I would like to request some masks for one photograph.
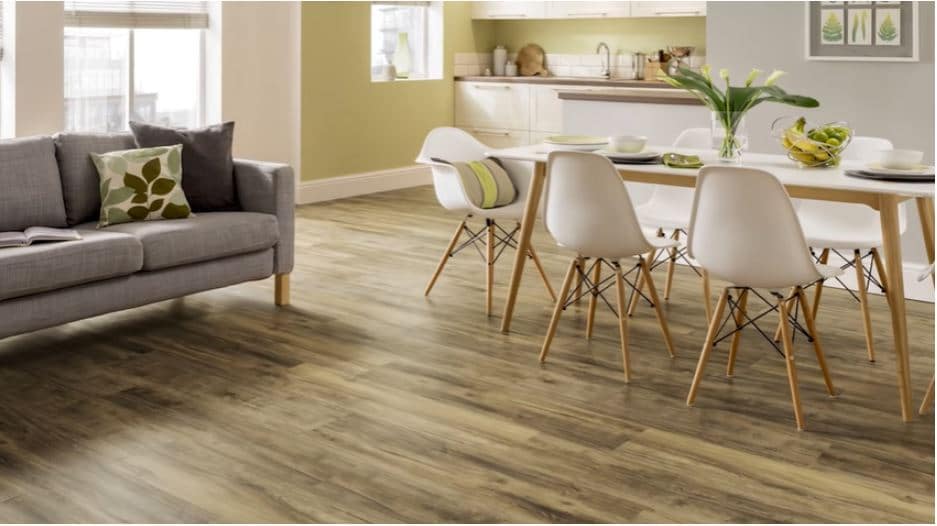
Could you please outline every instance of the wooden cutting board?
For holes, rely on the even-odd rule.
[[[545,57],[545,53],[542,47],[536,44],[528,44],[518,51],[516,62],[520,76],[549,76],[549,71],[544,67]]]

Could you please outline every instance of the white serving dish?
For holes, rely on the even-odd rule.
[[[920,165],[924,155],[922,151],[897,149],[895,150],[885,150],[880,153],[880,164],[882,168],[897,170],[910,170]]]

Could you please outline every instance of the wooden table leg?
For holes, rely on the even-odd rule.
[[[935,217],[934,206],[934,202],[932,198],[917,198],[916,202],[921,223],[925,247],[929,263],[934,263],[935,259],[934,226]]]
[[[501,331],[505,333],[509,332],[514,308],[522,277],[523,271],[531,241],[533,228],[536,222],[537,211],[546,175],[546,166],[544,162],[535,162],[533,174],[530,180],[527,198],[518,238],[513,268],[504,309],[501,326]]]
[[[907,422],[913,418],[910,383],[908,341],[904,294],[903,271],[898,207],[899,203],[898,197],[882,193],[879,197],[879,209],[883,240],[883,249],[889,286],[887,290],[890,306],[895,347],[899,394],[902,419]]]

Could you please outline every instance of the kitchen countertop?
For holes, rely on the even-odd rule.
[[[529,77],[515,76],[511,77],[501,76],[456,76],[453,80],[460,81],[483,82],[516,83],[562,85],[579,86],[588,86],[638,88],[648,88],[674,90],[673,87],[663,82],[651,80],[611,79],[606,79],[599,77],[559,77],[553,76],[547,77],[537,76]]]
[[[668,87],[667,89],[652,87],[625,89],[578,91],[559,91],[558,96],[560,100],[594,101],[599,102],[626,102],[683,105],[704,105],[695,95],[683,90]]]

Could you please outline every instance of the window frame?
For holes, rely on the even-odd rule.
[[[369,78],[372,83],[443,80],[444,76],[444,63],[443,50],[445,42],[444,37],[444,2],[436,1],[404,1],[374,0],[369,3],[369,37],[371,41],[369,48]],[[381,77],[377,71],[383,64],[378,63],[380,54],[374,48],[375,35],[381,31],[375,28],[375,8],[382,7],[418,7],[423,9],[419,44],[422,50],[422,55],[419,59],[423,66],[422,76],[412,76],[413,68],[411,68],[411,76],[407,78],[396,78],[388,80]],[[439,49],[435,49],[431,44],[433,37],[439,38]],[[411,37],[411,55],[414,48],[414,41]],[[412,60],[411,65],[418,60]]]

